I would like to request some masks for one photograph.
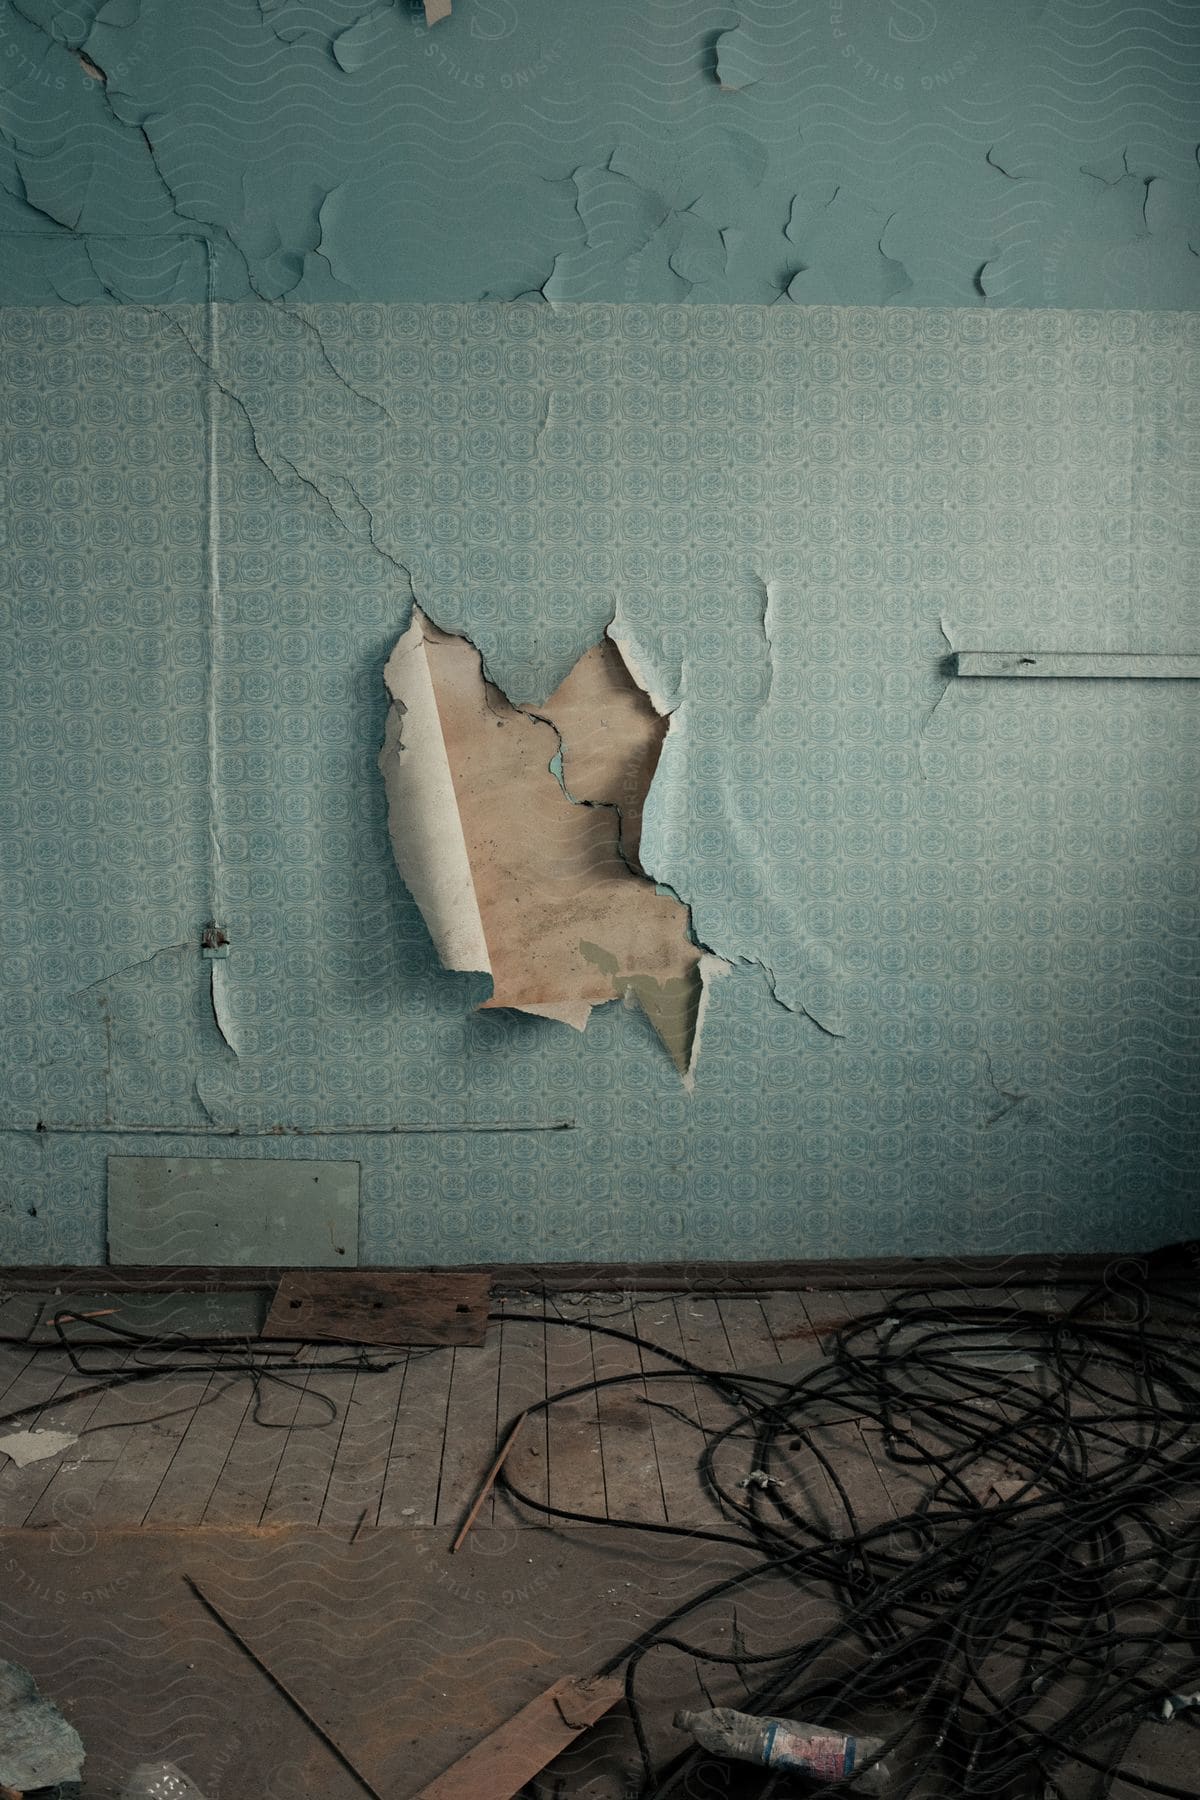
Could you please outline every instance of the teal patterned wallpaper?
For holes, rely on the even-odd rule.
[[[430,32],[416,0],[0,0],[0,956],[6,992],[0,1143],[0,1255],[29,1262],[102,1256],[106,1152],[358,1157],[367,1260],[888,1254],[1134,1246],[1195,1231],[1195,684],[951,682],[953,644],[1197,648],[1200,10],[1187,0],[741,0],[463,0]],[[381,670],[415,593],[439,624],[469,631],[514,699],[543,697],[616,612],[678,711],[648,824],[656,871],[692,903],[701,937],[736,966],[715,988],[695,1094],[689,1097],[639,1014],[606,1007],[585,1033],[474,1008],[487,983],[442,970],[392,864],[375,761],[386,707]],[[214,919],[231,935],[228,956],[206,960],[199,934]],[[240,1128],[354,1134],[227,1138]]]
[[[1197,648],[1200,321],[1190,313],[877,306],[248,304],[7,308],[0,312],[4,482],[0,953],[5,978],[3,1232],[15,1260],[101,1258],[105,1153],[341,1156],[362,1162],[364,1261],[983,1252],[1142,1245],[1188,1232],[1198,1146],[1186,1104],[1197,1074],[1195,888],[1200,726],[1193,682],[965,682],[947,673],[950,646]],[[476,1014],[487,978],[444,972],[393,866],[376,759],[386,707],[381,668],[414,596],[441,625],[470,633],[513,699],[541,699],[614,615],[678,710],[646,822],[645,860],[692,903],[701,939],[736,965],[715,987],[693,1096],[637,1011],[604,1007],[583,1033],[514,1014]],[[231,937],[227,959],[204,960],[199,933],[214,918]],[[317,1135],[220,1139],[230,1125]]]

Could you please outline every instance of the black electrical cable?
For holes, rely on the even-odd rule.
[[[737,1675],[744,1711],[784,1713],[852,1731],[865,1708],[893,1721],[877,1757],[891,1760],[890,1800],[944,1793],[975,1800],[1092,1800],[1119,1790],[1195,1800],[1200,1793],[1136,1772],[1128,1756],[1142,1724],[1162,1716],[1163,1699],[1200,1690],[1200,1305],[1173,1288],[1156,1287],[1135,1264],[1123,1264],[1062,1312],[955,1304],[953,1296],[914,1291],[838,1328],[820,1365],[791,1381],[710,1369],[627,1330],[554,1314],[507,1315],[624,1340],[643,1352],[639,1370],[580,1384],[530,1409],[548,1411],[561,1399],[625,1383],[646,1391],[684,1377],[713,1390],[734,1416],[717,1430],[699,1428],[699,1479],[726,1522],[724,1531],[579,1513],[524,1493],[506,1464],[498,1483],[523,1505],[545,1516],[718,1542],[745,1550],[749,1562],[644,1629],[605,1665],[623,1669],[642,1775],[640,1800],[700,1791],[713,1761],[692,1745],[656,1762],[638,1688],[648,1655],[682,1655]],[[836,1601],[835,1622],[767,1650],[734,1654],[702,1639],[711,1611],[771,1581]],[[863,1524],[837,1462],[815,1437],[831,1405],[880,1428],[885,1456],[920,1493],[885,1524]],[[787,1491],[805,1464],[821,1468],[842,1516],[825,1526]],[[854,1792],[873,1764],[851,1777],[806,1792]],[[749,1457],[755,1480],[735,1482],[729,1464]],[[778,1778],[765,1772],[757,1794],[777,1791]],[[1174,1732],[1200,1723],[1200,1711],[1184,1714]],[[655,1371],[649,1352],[672,1366]]]
[[[85,1428],[76,1435],[83,1437],[93,1429],[125,1429],[156,1422],[215,1400],[237,1381],[249,1379],[254,1387],[252,1418],[263,1427],[290,1430],[328,1429],[340,1415],[335,1400],[307,1385],[311,1375],[328,1372],[383,1373],[427,1349],[409,1350],[382,1360],[361,1349],[340,1357],[302,1363],[295,1362],[290,1351],[282,1364],[280,1346],[262,1345],[250,1338],[195,1339],[184,1333],[154,1335],[89,1316],[60,1311],[51,1320],[57,1341],[28,1347],[64,1352],[75,1374],[96,1378],[83,1388],[73,1388],[52,1402],[43,1398],[0,1414],[0,1427],[44,1412],[51,1407],[144,1381],[187,1376],[228,1377],[219,1387],[187,1408],[104,1423],[104,1427]],[[99,1368],[84,1366],[79,1354],[106,1348],[103,1344],[72,1342],[63,1326],[84,1321],[92,1331],[102,1331],[134,1357],[134,1367],[124,1363]],[[269,1419],[262,1412],[265,1391],[280,1387],[300,1394],[302,1403],[313,1400],[328,1415],[309,1422]],[[190,1360],[142,1362],[135,1360],[144,1355],[168,1356],[188,1351]],[[285,1366],[295,1375],[303,1372],[304,1381],[289,1379]]]

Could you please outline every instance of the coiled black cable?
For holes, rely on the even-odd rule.
[[[598,1518],[523,1493],[506,1465],[498,1480],[520,1504],[553,1518],[739,1545],[749,1562],[658,1620],[605,1665],[625,1668],[627,1698],[642,1769],[640,1800],[713,1791],[712,1760],[691,1746],[656,1762],[639,1692],[641,1670],[651,1655],[685,1655],[742,1682],[742,1710],[781,1713],[853,1731],[864,1708],[896,1720],[879,1755],[891,1764],[890,1800],[952,1794],[968,1800],[1091,1800],[1119,1790],[1198,1800],[1200,1779],[1183,1788],[1130,1767],[1129,1750],[1143,1723],[1161,1718],[1164,1698],[1200,1690],[1200,1307],[1177,1288],[1156,1288],[1132,1262],[1062,1312],[955,1304],[954,1295],[913,1292],[839,1328],[823,1363],[792,1381],[712,1370],[609,1324],[546,1315],[545,1324],[615,1336],[670,1364],[582,1383],[529,1409],[536,1412],[593,1389],[629,1383],[650,1389],[685,1378],[707,1385],[734,1410],[730,1424],[704,1434],[697,1453],[701,1480],[726,1522],[723,1530]],[[924,1488],[911,1506],[883,1524],[863,1525],[836,1463],[806,1429],[832,1404],[879,1427],[887,1457]],[[713,1609],[771,1581],[836,1601],[837,1622],[765,1651],[732,1655],[712,1633]],[[806,1456],[820,1466],[843,1516],[826,1528],[788,1495]],[[984,1477],[998,1463],[1011,1473],[997,1504],[988,1504]],[[759,1796],[785,1791],[778,1776],[765,1771],[746,1777]],[[1169,1729],[1193,1739],[1199,1708],[1181,1711]],[[854,1792],[861,1775],[805,1793]],[[733,1477],[748,1467],[767,1478],[744,1488]],[[1029,1368],[986,1366],[1016,1357]]]

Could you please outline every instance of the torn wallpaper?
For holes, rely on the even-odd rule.
[[[1198,1072],[1196,895],[1200,722],[1194,681],[956,680],[953,646],[1196,651],[1199,322],[1193,314],[740,306],[244,305],[2,309],[3,453],[0,955],[5,981],[2,1226],[13,1259],[92,1262],[102,1257],[105,1154],[204,1155],[219,1132],[222,1154],[336,1156],[361,1163],[363,1262],[696,1255],[750,1257],[1112,1248],[1187,1236],[1198,1149],[1186,1102]],[[697,938],[731,968],[712,987],[690,1095],[643,1006],[597,1005],[584,1032],[528,1012],[484,1007],[493,985],[474,955],[484,910],[452,909],[461,972],[443,967],[419,893],[396,870],[378,758],[388,724],[385,667],[416,614],[478,649],[488,675],[560,762],[561,796],[612,789],[607,747],[571,730],[615,650],[669,727],[621,726],[652,775],[634,854],[648,878],[691,910]],[[200,946],[214,923],[228,940],[217,963]]]
[[[675,897],[659,892],[634,857],[618,798],[630,777],[620,728],[633,718],[635,824],[639,841],[641,811],[657,763],[658,719],[620,658],[588,653],[538,712],[514,707],[482,671],[480,655],[465,638],[440,632],[418,608],[388,661],[384,677],[392,698],[379,765],[388,789],[391,836],[398,866],[447,968],[488,973],[493,977],[487,1008],[510,1008],[583,1029],[594,1006],[616,998],[640,1003],[690,1087],[698,1039],[702,955],[691,939],[687,911]]]

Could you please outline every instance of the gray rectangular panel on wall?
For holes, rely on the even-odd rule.
[[[305,1267],[353,1267],[358,1265],[359,1163],[304,1160],[136,1157],[108,1157],[108,1261],[117,1265],[281,1265]]]

